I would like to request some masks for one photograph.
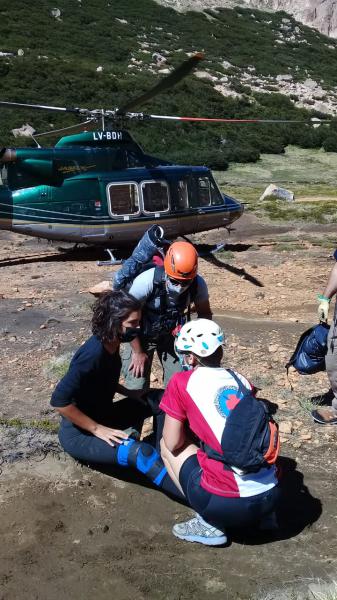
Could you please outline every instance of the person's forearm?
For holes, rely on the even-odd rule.
[[[86,415],[80,410],[75,406],[71,404],[65,407],[59,408],[57,409],[60,414],[69,420],[74,424],[87,431],[94,434],[96,429],[98,425],[95,421]]]
[[[336,263],[333,268],[331,272],[325,289],[323,293],[324,297],[331,299],[333,295],[337,292],[337,263]]]
[[[212,320],[212,313],[210,305],[209,300],[205,300],[207,301],[200,302],[195,304],[195,308],[197,313],[198,318],[202,318]]]
[[[141,345],[140,339],[137,336],[133,341],[132,339],[131,345],[132,351],[137,354],[139,354],[143,353],[143,349]]]
[[[165,427],[163,433],[163,438],[166,446],[169,451],[173,453],[178,451],[178,450],[184,446],[186,439],[185,433],[183,429],[180,433],[174,433],[166,431],[165,432]]]
[[[198,310],[197,314],[198,318],[209,319],[207,320],[212,320],[212,316],[213,316],[211,311],[205,312],[199,312]]]

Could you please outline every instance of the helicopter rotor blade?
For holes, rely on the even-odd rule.
[[[322,124],[329,124],[331,120],[324,120],[315,118],[307,120],[298,120],[276,119],[246,119],[224,118],[213,118],[191,117],[170,116],[150,114],[148,115],[144,115],[144,118],[163,120],[172,120],[186,122],[205,122],[222,123],[245,124],[259,124],[263,123],[268,124],[276,124],[280,123],[287,124],[304,124],[316,127]]]
[[[148,91],[132,100],[123,106],[118,111],[118,113],[123,113],[128,112],[137,106],[143,104],[157,95],[170,88],[176,84],[191,72],[195,67],[204,57],[203,53],[197,53],[185,61],[171,73]]]
[[[0,107],[9,108],[22,108],[42,110],[48,110],[62,112],[66,112],[79,114],[87,112],[87,109],[61,107],[58,107],[45,105],[31,104],[12,102],[4,101],[0,101]]]

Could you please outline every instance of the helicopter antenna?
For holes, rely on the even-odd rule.
[[[52,130],[35,134],[35,138],[38,137],[42,137],[46,136],[62,134],[62,133],[69,134],[76,133],[90,129],[94,127],[96,120],[91,119],[81,123],[55,130]]]
[[[35,138],[34,135],[31,135],[31,137],[34,142],[38,148],[41,148],[41,146]]]
[[[103,107],[101,110],[101,118],[102,126],[102,130],[105,131],[105,115]]]

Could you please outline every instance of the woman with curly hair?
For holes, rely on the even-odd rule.
[[[63,449],[75,459],[94,465],[132,467],[143,473],[158,487],[173,494],[180,495],[172,484],[158,452],[151,445],[130,437],[125,429],[130,428],[140,431],[145,418],[154,414],[148,404],[139,398],[139,392],[131,392],[119,384],[121,365],[119,350],[120,343],[130,341],[138,335],[141,312],[140,302],[124,291],[110,291],[101,295],[93,306],[92,329],[93,334],[76,352],[65,375],[57,385],[52,395],[51,404],[61,414],[61,424],[59,432],[59,439]],[[117,402],[112,401],[116,392],[130,396]]]

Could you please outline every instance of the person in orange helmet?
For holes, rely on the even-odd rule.
[[[204,279],[198,273],[198,255],[193,245],[185,241],[177,241],[170,245],[165,256],[163,265],[148,269],[136,277],[128,292],[142,302],[142,309],[141,334],[129,344],[124,344],[121,350],[122,370],[125,380],[125,386],[130,389],[146,391],[149,387],[150,374],[154,353],[156,352],[162,365],[164,386],[166,386],[172,375],[181,370],[174,348],[174,336],[173,332],[190,318],[190,304],[194,304],[198,318],[212,319],[207,285]]]

